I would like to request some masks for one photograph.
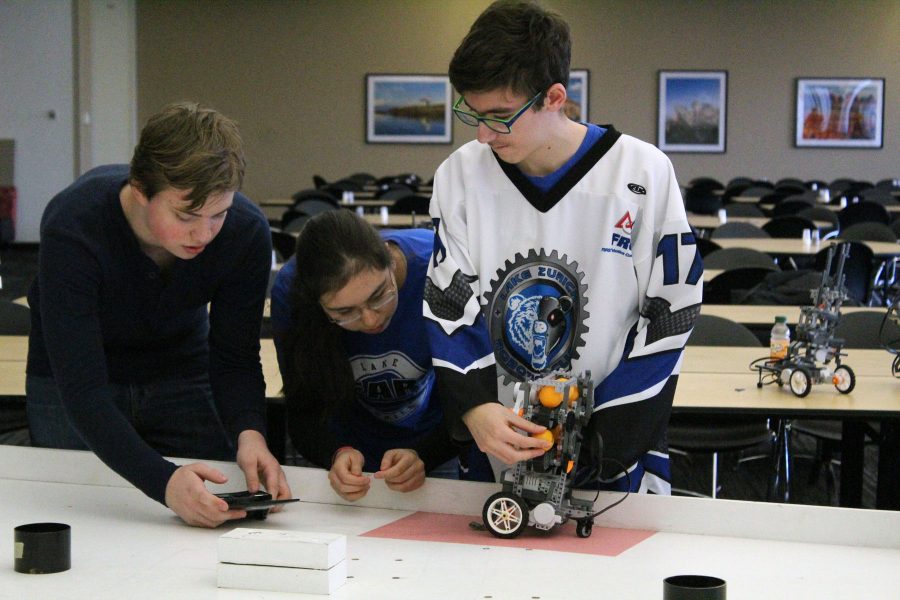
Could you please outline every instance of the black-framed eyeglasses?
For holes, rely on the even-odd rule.
[[[378,312],[386,307],[396,299],[398,295],[398,290],[392,270],[389,274],[391,286],[387,291],[375,298],[364,303],[363,307],[374,312]],[[339,316],[333,316],[336,312],[323,306],[322,307],[329,321],[334,324],[343,327],[350,325],[358,321],[362,318],[362,312],[363,308],[357,307],[350,309],[345,312],[343,310]]]
[[[486,117],[458,108],[465,102],[462,94],[454,105],[452,109],[457,118],[466,125],[477,127],[479,123],[483,123],[491,130],[501,134],[509,134],[513,123],[540,98],[543,92],[539,92],[514,114],[509,119],[502,119],[490,117]]]

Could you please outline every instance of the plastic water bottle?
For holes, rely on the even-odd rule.
[[[781,360],[786,358],[788,353],[788,349],[790,342],[790,332],[787,323],[787,318],[784,316],[776,316],[775,322],[772,328],[770,336],[770,358],[774,360]]]

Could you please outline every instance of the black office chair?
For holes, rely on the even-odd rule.
[[[809,219],[795,215],[785,215],[781,216],[776,216],[762,226],[762,229],[768,233],[772,238],[792,238],[801,239],[804,230],[811,230],[816,229],[815,224]]]
[[[718,457],[721,452],[737,453],[765,445],[769,447],[766,455],[774,464],[775,434],[766,418],[741,416],[674,413],[670,418],[668,433],[669,450],[675,462],[680,455],[689,459],[692,453],[710,454],[712,458],[712,487],[710,497],[717,498],[721,489],[718,482]],[[732,320],[700,313],[687,345],[736,346],[762,347],[760,340],[746,327]],[[673,494],[708,497],[700,492],[673,487]],[[768,488],[774,488],[774,484],[770,483]],[[738,458],[738,463],[745,459]]]
[[[836,178],[836,179],[831,181],[831,182],[828,186],[833,196],[838,195],[844,191],[850,188],[856,183],[854,179],[850,178]]]
[[[722,249],[720,245],[706,238],[702,238],[695,236],[695,240],[696,246],[702,258],[704,258],[714,251]]]
[[[891,192],[900,191],[900,178],[886,178],[878,181],[875,185],[878,189],[887,190],[885,191]]]
[[[809,190],[817,192],[823,189],[828,189],[829,185],[826,181],[815,179],[804,181],[804,186]]]
[[[745,304],[748,298],[754,290],[773,270],[768,268],[750,267],[727,269],[704,284],[703,291],[703,304]]]
[[[721,248],[704,256],[704,267],[708,269],[732,269],[748,267],[756,267],[774,270],[780,269],[771,256],[761,251],[750,248]]]
[[[357,172],[359,173],[354,173],[346,178],[355,181],[363,187],[376,184],[377,179],[375,176],[369,173],[361,172]]]
[[[386,200],[396,200],[400,198],[415,194],[409,187],[403,184],[386,184],[386,188],[377,192],[376,197],[377,199]]]
[[[835,212],[825,207],[819,206],[814,206],[810,208],[806,208],[797,213],[797,216],[809,219],[812,221],[822,221],[830,223],[828,232],[823,232],[822,239],[837,236],[840,226],[839,221]]]
[[[341,210],[337,203],[332,200],[324,200],[313,198],[297,201],[293,206],[293,210],[311,216],[333,210]]]
[[[751,223],[743,222],[727,222],[713,229],[710,237],[713,241],[724,238],[770,238],[771,236],[759,227]]]
[[[748,186],[752,185],[755,180],[756,179],[744,176],[736,176],[728,181],[726,185],[726,189],[732,186],[739,186],[743,185]]]
[[[870,188],[862,191],[859,196],[862,201],[873,202],[887,206],[895,206],[899,203],[889,190],[875,187],[877,188]]]
[[[704,189],[709,191],[718,190],[722,190],[726,187],[718,180],[711,177],[698,177],[693,179],[689,182],[687,187],[693,189]]]
[[[724,197],[717,194],[715,191],[701,188],[696,189],[692,188],[688,188],[685,192],[684,200],[686,211],[696,214],[716,214],[719,208],[723,206]]]
[[[858,222],[843,228],[840,233],[840,239],[845,240],[868,241],[880,241],[896,243],[898,238],[891,226],[878,222]]]
[[[394,214],[405,214],[428,215],[430,199],[413,194],[407,194],[396,199],[394,203],[390,208],[390,212]]]
[[[309,219],[311,218],[311,216],[303,212],[292,209],[288,209],[282,217],[280,230],[289,233],[298,233]]]
[[[892,222],[890,226],[891,230],[896,234],[897,239],[900,239],[900,218],[897,218]]]
[[[337,208],[337,198],[333,195],[323,189],[304,189],[293,194],[291,198],[294,200],[294,207],[299,202],[313,199],[333,203]]]
[[[288,261],[295,251],[296,245],[296,236],[284,231],[276,229],[271,230],[272,245],[278,259],[278,262],[283,263]]]
[[[750,197],[761,198],[774,192],[774,186],[766,185],[761,182],[754,182],[754,184],[746,188],[738,195],[742,197]]]
[[[726,217],[734,217],[738,216],[751,217],[766,217],[764,213],[757,205],[753,204],[733,202],[725,206]]]
[[[838,217],[842,230],[856,223],[871,221],[887,224],[891,221],[890,216],[887,210],[884,206],[874,202],[863,201],[853,204],[849,204],[844,208],[838,212]]]
[[[851,301],[858,305],[867,305],[869,301],[876,268],[874,254],[871,249],[862,242],[854,241],[846,241],[850,246],[849,254],[844,263],[845,286]],[[824,271],[827,260],[828,247],[818,250],[814,258],[815,269],[820,272]],[[831,269],[832,275],[837,267],[837,261],[832,261]]]
[[[806,190],[805,182],[799,178],[791,177],[787,177],[777,180],[775,183],[775,189],[789,189],[787,188]]]
[[[22,336],[29,335],[31,324],[31,316],[29,307],[17,303],[10,300],[0,300],[0,335],[9,335]]]
[[[733,198],[742,195],[743,191],[752,186],[753,180],[743,177],[737,177],[729,182],[721,194],[722,203],[726,205],[732,202]]]
[[[800,196],[789,196],[784,199],[773,207],[771,211],[771,216],[776,217],[782,216],[795,215],[801,211],[814,206],[815,202],[811,199]]]

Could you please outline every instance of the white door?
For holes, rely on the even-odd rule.
[[[72,182],[74,175],[74,109],[73,10],[72,2],[67,0],[0,0],[0,138],[15,139],[14,181],[18,192],[18,212],[16,240],[20,242],[37,242],[39,238],[39,222],[45,206],[54,195]]]

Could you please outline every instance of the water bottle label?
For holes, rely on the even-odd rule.
[[[774,340],[770,342],[770,357],[776,359],[783,359],[787,357],[788,343],[785,341],[778,340],[776,341]]]

